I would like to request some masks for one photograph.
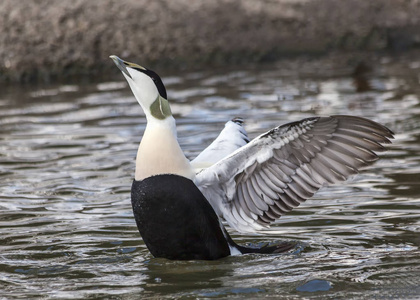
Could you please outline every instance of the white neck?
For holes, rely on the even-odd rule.
[[[172,116],[166,118],[163,120],[157,120],[152,117],[148,117],[148,123],[139,147],[136,160],[135,180],[142,180],[153,175],[164,174],[174,174],[186,177],[186,178],[193,179],[195,175],[190,163],[183,153],[178,143],[177,138],[174,118]]]

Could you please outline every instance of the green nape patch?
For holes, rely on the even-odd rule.
[[[150,109],[152,116],[158,119],[162,120],[172,115],[168,100],[165,99],[159,95],[155,101],[154,101],[150,107]]]

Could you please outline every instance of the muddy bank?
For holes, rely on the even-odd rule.
[[[402,51],[420,47],[420,2],[415,0],[350,0],[346,1],[326,0],[275,0],[269,1],[247,0],[220,0],[210,1],[168,0],[153,1],[139,0],[115,1],[111,0],[91,1],[83,0],[65,1],[43,0],[2,0],[0,4],[0,81],[48,81],[75,76],[89,76],[93,74],[106,77],[114,67],[108,57],[112,54],[153,67],[182,68],[204,67],[208,65],[241,64],[276,61],[286,56],[303,54],[315,55],[336,52],[354,52]]]

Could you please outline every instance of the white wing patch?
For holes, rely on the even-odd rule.
[[[260,230],[268,226],[282,215],[290,211],[312,196],[321,186],[346,180],[349,176],[358,173],[359,169],[374,162],[378,158],[374,151],[382,151],[386,149],[381,144],[388,144],[393,137],[393,133],[385,127],[372,121],[357,117],[341,116],[311,118],[277,127],[258,137],[210,167],[201,171],[196,176],[195,181],[197,185],[212,205],[218,215],[222,217],[233,227],[239,231],[246,232]]]
[[[245,145],[250,141],[245,130],[242,126],[243,122],[242,118],[235,118],[230,121],[226,123],[224,128],[216,139],[203,151],[193,160],[191,162],[192,167],[196,170],[196,174],[203,169],[208,167],[219,161],[227,156],[236,150]]]

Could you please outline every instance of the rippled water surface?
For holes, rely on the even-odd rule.
[[[314,115],[349,114],[367,117],[386,125],[396,132],[396,141],[376,164],[345,184],[324,188],[313,198],[291,213],[281,218],[271,229],[269,234],[243,235],[230,231],[236,241],[243,243],[256,243],[289,240],[300,241],[300,246],[290,253],[281,255],[244,255],[213,261],[172,261],[152,258],[139,235],[131,211],[130,190],[137,147],[145,127],[145,117],[124,81],[84,85],[38,86],[2,86],[0,94],[0,297],[36,299],[40,298],[69,299],[98,298],[119,299],[210,298],[349,299],[401,298],[417,300],[420,296],[420,103],[420,63],[390,63],[385,59],[365,81],[355,81],[350,70],[303,69],[296,67],[291,71],[275,66],[263,69],[207,71],[174,75],[162,74],[177,123],[180,143],[188,157],[193,158],[216,137],[226,121],[235,116],[242,116],[246,121],[246,127],[251,138],[282,123]]]

